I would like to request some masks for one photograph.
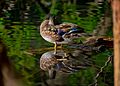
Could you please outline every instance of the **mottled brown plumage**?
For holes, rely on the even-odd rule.
[[[51,43],[54,43],[55,45],[55,51],[56,53],[57,44],[66,44],[71,43],[73,38],[75,37],[76,39],[77,35],[77,34],[73,36],[72,34],[75,33],[83,33],[84,31],[84,29],[75,24],[71,23],[63,23],[58,25],[54,25],[53,19],[51,17],[48,19],[46,19],[41,23],[40,28],[40,33],[43,38],[47,41]]]

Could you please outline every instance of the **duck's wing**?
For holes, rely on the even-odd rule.
[[[70,32],[71,31],[75,32],[84,33],[85,32],[84,29],[76,24],[70,23],[64,23],[54,26],[64,32]]]
[[[65,34],[78,33],[80,34],[85,32],[83,28],[75,24],[71,23],[61,23],[63,24],[56,25],[55,28],[57,28],[57,34],[61,36]]]

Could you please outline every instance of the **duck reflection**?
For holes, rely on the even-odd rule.
[[[70,74],[78,71],[81,69],[84,69],[91,64],[89,60],[84,58],[85,59],[81,58],[79,58],[78,59],[79,55],[83,57],[85,57],[79,54],[77,57],[76,53],[75,55],[76,51],[72,52],[73,53],[62,51],[64,50],[57,50],[57,54],[54,54],[54,51],[50,51],[46,52],[43,54],[42,55],[40,59],[40,68],[45,71],[48,71],[49,77],[52,79],[54,79],[56,75],[57,72],[70,73]],[[77,60],[80,59],[82,60]],[[81,61],[84,60],[83,62]]]
[[[47,70],[48,74],[46,75],[49,75],[50,79],[47,78],[47,81],[45,77],[43,81],[46,82],[43,84],[47,84],[46,83],[50,86],[67,86],[66,80],[68,80],[69,75],[80,71],[84,69],[87,69],[89,67],[93,67],[98,68],[95,64],[93,58],[92,60],[91,56],[101,52],[103,52],[107,49],[111,48],[111,46],[106,46],[107,43],[109,43],[109,45],[113,45],[110,43],[112,43],[111,41],[99,38],[94,40],[89,40],[86,42],[82,44],[68,44],[70,45],[64,48],[62,49],[64,50],[57,50],[57,53],[54,53],[54,51],[50,51],[46,52],[43,54],[42,55],[40,59],[40,68],[44,71],[42,78],[45,76]]]

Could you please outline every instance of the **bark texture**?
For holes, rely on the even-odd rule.
[[[120,0],[111,0],[111,4],[113,13],[113,27],[114,41],[114,86],[120,86]]]

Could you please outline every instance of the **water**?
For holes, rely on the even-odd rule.
[[[58,49],[58,52],[63,54],[62,55],[62,57],[66,57],[66,56],[63,55],[67,55],[67,60],[67,61],[63,62],[69,67],[78,67],[79,71],[77,71],[73,73],[64,73],[67,72],[68,71],[64,70],[65,72],[57,71],[56,78],[53,80],[49,79],[48,71],[44,72],[44,71],[40,69],[40,63],[39,61],[42,55],[48,52],[50,52],[54,50],[53,48],[54,44],[52,44],[46,41],[40,36],[39,31],[39,26],[40,24],[44,19],[49,10],[50,10],[52,14],[56,16],[56,22],[57,24],[63,22],[71,22],[77,24],[82,27],[85,28],[86,33],[91,33],[96,26],[104,12],[100,9],[105,9],[103,8],[98,8],[102,6],[100,6],[94,3],[92,4],[94,5],[87,4],[88,2],[75,3],[76,0],[72,4],[70,1],[66,1],[62,0],[59,4],[59,0],[58,1],[57,3],[53,1],[53,2],[48,1],[48,5],[45,0],[39,1],[29,1],[21,0],[15,1],[9,0],[11,1],[4,1],[4,6],[2,6],[0,16],[0,36],[3,40],[4,44],[7,46],[7,50],[9,58],[14,66],[17,73],[25,83],[28,86],[80,86],[87,86],[87,85],[92,83],[94,79],[94,78],[102,66],[103,66],[107,59],[108,55],[110,55],[112,50],[107,50],[102,49],[104,47],[99,46],[89,45],[85,45],[80,42],[84,40],[83,38],[77,39],[75,40],[76,44],[72,45],[65,45],[64,44],[63,49]],[[112,68],[113,68],[112,64],[109,64],[110,67],[104,71],[103,70],[103,75],[108,74],[110,74],[110,78],[109,75],[103,76],[100,76],[101,80],[99,80],[98,84],[102,83],[103,84],[107,83],[109,85],[107,86],[112,86],[113,82],[113,73]],[[102,81],[104,76],[104,78],[105,78],[104,82]],[[61,54],[58,54],[58,56],[61,56]],[[82,5],[80,4],[83,3]],[[102,52],[101,49],[103,50]],[[108,81],[106,80],[109,79]]]

